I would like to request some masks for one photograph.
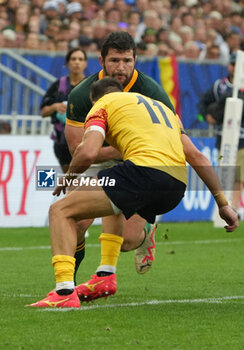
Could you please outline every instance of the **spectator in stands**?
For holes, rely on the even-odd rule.
[[[29,18],[30,14],[30,8],[28,5],[24,4],[23,4],[16,10],[15,15],[14,26],[14,30],[17,32],[26,32],[28,27]]]
[[[185,26],[187,26],[193,28],[195,27],[195,20],[193,16],[190,12],[187,12],[183,13],[181,17],[182,21],[182,25]]]
[[[50,23],[54,20],[59,20],[59,8],[58,3],[54,0],[50,0],[45,2],[42,8],[41,24],[40,25],[41,30],[41,34],[44,34],[46,30]]]
[[[75,20],[73,21],[71,21],[69,25],[69,47],[78,47],[79,45],[79,40],[78,40],[81,34],[81,26],[79,22]]]
[[[92,24],[83,19],[81,22],[81,34],[86,36],[91,39],[93,39],[93,28]]]
[[[156,11],[152,10],[148,10],[143,13],[144,22],[141,22],[138,26],[138,33],[142,39],[143,32],[144,33],[146,28],[152,28],[157,31],[161,26],[161,24],[159,16]]]
[[[153,28],[146,28],[142,36],[142,39],[146,44],[151,43],[156,43],[157,41],[157,31]]]
[[[82,15],[82,5],[78,2],[72,2],[68,4],[66,8],[66,13],[69,20],[70,21],[76,20],[79,21],[81,19]]]
[[[36,15],[32,15],[29,17],[28,28],[28,32],[36,33],[40,34],[41,33],[40,22],[40,16]]]
[[[121,22],[122,18],[121,19],[121,14],[118,8],[114,7],[111,8],[107,11],[105,15],[105,19],[107,22],[111,22],[116,23]]]
[[[139,25],[140,21],[140,13],[138,11],[134,10],[133,10],[129,12],[128,17],[128,22],[129,24],[133,24],[137,26]]]
[[[130,11],[130,6],[128,6],[126,1],[124,0],[114,0],[114,7],[118,9],[120,13],[120,21],[122,22],[126,22],[127,18],[128,18],[128,14]]]
[[[230,28],[230,32],[236,32],[240,35],[242,35],[243,19],[243,18],[239,12],[232,12],[230,16],[230,21],[231,23]]]
[[[127,26],[127,22],[126,24],[123,22],[117,22],[119,23],[111,22],[107,22],[106,25],[106,34],[108,34],[114,31],[120,30],[123,31],[121,30],[126,30],[127,32],[127,28],[124,26]]]
[[[59,10],[59,16],[61,20],[65,20],[66,16],[66,7],[68,3],[66,0],[56,0],[58,4]]]
[[[68,75],[60,78],[51,85],[43,98],[41,105],[41,113],[42,117],[51,116],[54,129],[51,137],[54,141],[54,151],[57,158],[64,173],[67,171],[71,158],[65,138],[64,131],[67,103],[67,99],[70,92],[77,84],[85,78],[84,71],[87,64],[87,59],[86,52],[80,48],[72,48],[67,54],[65,59],[66,65],[69,70]]]
[[[184,56],[185,58],[194,59],[198,59],[200,54],[200,50],[197,44],[193,41],[187,41],[184,46]]]
[[[68,41],[66,40],[58,40],[56,43],[56,50],[58,51],[67,52],[69,50]]]
[[[137,42],[136,48],[137,54],[138,56],[145,55],[147,48],[147,46],[145,42],[141,41],[138,43]]]
[[[145,54],[145,56],[151,57],[155,57],[158,56],[158,46],[154,43],[148,43],[146,44],[147,48]]]
[[[17,38],[16,34],[13,30],[9,29],[5,29],[2,31],[3,37],[4,35],[4,39],[5,47],[8,48],[12,48],[17,47],[16,38]]]
[[[38,13],[40,14],[43,8],[44,3],[48,1],[45,0],[32,0],[30,1],[31,5],[32,12],[34,7],[35,8],[39,9],[40,12]]]
[[[96,44],[97,42],[98,47],[101,47],[103,41],[107,34],[107,25],[106,21],[100,20],[94,20],[92,24],[93,26],[93,40]]]
[[[177,38],[180,38],[179,33],[178,35],[179,31],[179,30],[182,26],[182,21],[180,17],[175,15],[176,16],[172,16],[170,20],[170,39],[172,39],[174,38],[174,35],[177,36],[179,37]],[[171,34],[173,37],[173,38],[171,38]]]
[[[228,64],[229,56],[229,49],[228,44],[224,41],[223,41],[220,43],[219,43],[216,30],[214,29],[209,29],[207,32],[207,40],[206,45],[209,47],[213,45],[218,45],[220,49],[220,60],[222,60],[222,62]]]
[[[49,22],[47,27],[44,33],[48,38],[50,38],[55,41],[59,39],[59,36],[62,25],[62,23],[61,21],[57,19],[54,19]]]
[[[194,36],[193,29],[191,27],[187,26],[182,26],[179,30],[179,34],[181,38],[181,41],[183,45],[187,43],[188,41],[192,41],[193,39],[193,34]]]
[[[157,44],[158,50],[157,55],[160,56],[164,57],[167,56],[174,54],[174,50],[166,43],[164,42],[160,42]]]
[[[204,25],[200,25],[196,27],[194,31],[194,35],[193,39],[197,44],[199,48],[201,51],[206,49],[206,43],[207,39],[206,28]]]
[[[157,30],[157,34],[156,36],[157,42],[163,42],[167,44],[169,44],[169,29],[166,27],[160,27],[158,31]]]
[[[226,38],[226,42],[229,48],[229,52],[230,54],[236,51],[241,49],[241,37],[239,33],[235,31],[231,31],[227,36]]]
[[[70,27],[68,23],[62,22],[61,21],[61,25],[60,25],[58,34],[56,36],[56,41],[61,40],[66,40],[68,44],[70,40]]]
[[[209,90],[204,93],[201,97],[198,106],[200,114],[202,115],[209,124],[218,126],[218,129],[221,130],[223,121],[224,114],[224,110],[226,98],[232,96],[233,86],[233,81],[236,58],[236,53],[233,53],[230,57],[228,68],[228,76],[222,79],[218,79]],[[232,201],[232,206],[238,210],[241,197],[242,191],[244,184],[244,110],[243,110],[241,126],[241,130],[239,142],[239,147],[237,159],[237,163],[238,168],[235,180],[233,196]],[[221,136],[219,133],[217,137],[216,145],[219,150],[221,141]],[[240,90],[238,97],[244,100],[244,92]]]
[[[92,43],[93,42],[92,39],[89,38],[83,35],[82,34],[79,38],[78,42],[79,42],[78,46],[82,48],[84,51],[89,52],[90,50],[90,46]]]
[[[243,48],[244,44],[242,37],[242,26],[241,5],[230,1],[209,1],[183,0],[171,2],[167,0],[117,0],[113,1],[109,0],[10,0],[0,7],[0,30],[6,29],[8,25],[15,29],[14,18],[21,17],[21,21],[25,20],[26,14],[20,16],[16,13],[23,11],[23,7],[32,9],[28,15],[28,31],[46,35],[53,41],[64,41],[64,36],[54,23],[70,24],[70,38],[66,38],[70,47],[75,47],[79,36],[84,35],[91,39],[96,46],[100,47],[104,37],[109,33],[116,30],[127,31],[131,34],[137,44],[139,43],[146,28],[152,28],[158,32],[157,42],[166,42],[174,51],[177,57],[181,56],[183,46],[189,41],[196,41],[201,51],[200,59],[207,54],[205,46],[218,45],[220,49],[220,60],[227,65],[230,54],[239,48]],[[16,47],[23,47],[22,41],[16,40]],[[81,28],[80,35],[77,34],[77,21]],[[14,43],[9,41],[8,46],[13,47]],[[23,25],[18,26],[23,32]]]
[[[218,45],[214,44],[212,45],[207,47],[205,53],[204,57],[201,58],[208,59],[215,59],[219,60],[220,58],[220,49]]]
[[[24,47],[25,49],[36,50],[40,50],[40,47],[39,34],[33,32],[27,34],[26,39],[24,43]]]
[[[2,3],[1,5],[0,3],[0,31],[1,31],[8,26],[10,22],[9,19],[6,7],[6,4]]]
[[[181,58],[184,57],[184,48],[182,44],[176,41],[170,41],[170,47],[172,48],[174,56]]]
[[[16,11],[21,5],[21,0],[8,0],[6,5],[7,7],[8,18],[12,24],[14,21]]]

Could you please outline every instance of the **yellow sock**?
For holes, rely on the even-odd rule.
[[[118,259],[120,253],[120,249],[124,239],[122,237],[115,235],[106,233],[102,233],[99,238],[99,240],[101,243],[101,259],[100,266],[103,265],[108,265],[116,267]]]
[[[75,258],[70,256],[64,255],[54,255],[52,259],[52,263],[54,267],[56,282],[57,283],[69,281],[73,281],[75,262]]]

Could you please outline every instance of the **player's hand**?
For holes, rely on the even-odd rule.
[[[60,185],[58,185],[55,189],[52,194],[53,194],[54,197],[55,195],[58,196],[61,194],[62,191],[64,195],[66,192],[66,190],[67,184],[65,180],[66,180],[65,176],[64,175],[61,181],[60,180]],[[61,185],[62,184],[64,185]]]
[[[219,209],[219,213],[220,217],[229,225],[227,225],[225,227],[226,232],[233,232],[238,226],[239,225],[237,213],[228,205],[227,205],[220,208]]]

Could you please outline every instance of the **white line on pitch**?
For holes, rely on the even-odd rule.
[[[38,309],[38,311],[46,311],[65,312],[73,310],[78,311],[84,311],[98,309],[112,308],[131,307],[136,307],[148,305],[174,304],[185,304],[198,303],[215,304],[219,304],[225,302],[229,300],[240,300],[244,299],[244,296],[225,296],[227,297],[212,298],[190,299],[184,299],[180,300],[176,299],[162,300],[154,300],[142,302],[135,302],[120,304],[95,305],[87,306],[81,306],[81,308],[48,308]]]
[[[204,240],[184,241],[174,241],[156,242],[156,246],[163,245],[176,245],[197,244],[207,244],[236,243],[243,242],[244,240],[244,239],[218,239],[214,240]],[[33,250],[42,250],[40,249],[47,250],[52,248],[49,246],[31,246],[29,247],[0,247],[0,251],[12,251]],[[85,245],[88,248],[100,248],[100,244],[89,244],[89,243]]]

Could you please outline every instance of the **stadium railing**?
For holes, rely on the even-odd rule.
[[[40,101],[50,83],[54,82],[56,78],[28,60],[23,57],[15,51],[7,49],[0,49],[0,89],[2,92],[2,97],[0,100],[0,114],[12,114],[35,115],[39,114],[40,105]]]
[[[53,126],[51,123],[51,119],[52,118],[48,117],[44,119],[39,115],[19,115],[13,114],[11,115],[0,115],[0,125],[2,121],[3,122],[6,122],[10,124],[11,131],[10,134],[13,135],[50,135],[51,132],[53,128]]]

